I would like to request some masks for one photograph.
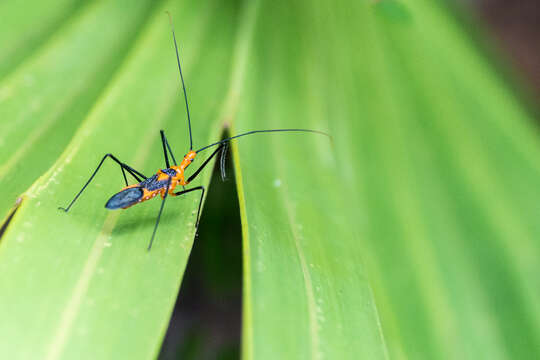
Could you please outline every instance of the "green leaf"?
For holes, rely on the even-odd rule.
[[[3,358],[80,358],[150,358],[156,356],[172,310],[194,236],[195,213],[199,199],[198,195],[169,199],[152,252],[146,251],[160,203],[150,202],[126,211],[109,212],[103,207],[108,198],[123,187],[121,172],[113,162],[105,163],[93,183],[83,194],[69,213],[60,212],[57,206],[66,206],[88,178],[107,151],[149,176],[163,166],[159,129],[165,128],[174,151],[180,154],[189,147],[183,97],[179,96],[179,82],[171,34],[165,10],[172,13],[183,40],[180,46],[186,79],[190,85],[191,105],[195,115],[194,138],[198,146],[216,139],[219,128],[210,125],[217,120],[221,106],[220,96],[225,90],[229,66],[234,27],[221,18],[234,19],[234,8],[213,4],[190,6],[167,3],[153,10],[149,22],[141,31],[121,68],[93,106],[68,147],[52,168],[28,190],[2,241],[0,249],[0,286],[2,290],[0,344]],[[206,172],[200,183],[207,184],[210,176]]]
[[[338,171],[332,142],[322,135],[292,133],[248,138],[233,145],[242,214],[244,242],[244,300],[243,357],[247,359],[326,359],[386,358],[387,353],[370,284],[362,263],[362,250],[358,230],[352,227],[351,218],[358,215],[357,208],[347,200]],[[326,71],[321,53],[327,51],[324,34],[317,32],[317,20],[324,20],[307,4],[280,6],[268,3],[252,13],[254,32],[251,47],[241,64],[250,64],[244,75],[233,134],[250,129],[286,128],[329,129],[338,146],[342,146],[344,140],[331,120],[340,116],[324,117],[324,112],[329,103],[325,101],[327,84],[324,78]],[[341,118],[341,125],[354,119]]]
[[[60,23],[58,28],[35,49],[24,51],[33,53],[21,63],[10,68],[8,74],[0,81],[0,106],[2,110],[2,120],[0,124],[0,186],[6,195],[0,199],[0,214],[4,215],[16,200],[16,196],[27,190],[30,185],[51,166],[60,155],[76,130],[123,60],[134,38],[146,20],[150,2],[138,2],[133,6],[125,6],[131,2],[97,2],[86,6],[72,14],[69,20]],[[7,10],[9,21],[5,24],[0,24],[0,38],[12,31],[19,32],[18,41],[23,43],[28,31],[10,26],[11,22],[21,18],[24,8],[19,5]],[[9,41],[6,45],[7,53],[12,48]],[[0,58],[0,75],[2,62]],[[41,29],[42,24],[35,29]]]
[[[244,358],[372,358],[388,356],[392,358],[535,358],[539,343],[538,241],[539,150],[536,125],[507,85],[498,79],[494,69],[445,10],[428,1],[394,2],[391,14],[381,12],[380,4],[357,2],[262,6],[252,46],[234,133],[253,128],[296,127],[329,129],[335,140],[334,148],[322,139],[301,135],[267,137],[238,143],[235,154],[244,229],[245,259]]]
[[[47,39],[51,37],[80,7],[80,2],[73,0],[57,0],[54,5],[43,2],[33,2],[31,6],[24,6],[20,3],[15,1],[7,1],[0,3],[0,13],[4,14],[4,18],[0,26],[0,44],[2,44],[2,51],[0,54],[0,78],[12,70],[26,58],[28,57],[42,45],[47,43]]]
[[[67,215],[55,209],[69,203],[107,151],[148,175],[163,166],[158,130],[164,128],[176,154],[182,154],[188,143],[183,102],[165,10],[173,12],[192,112],[195,148],[216,140],[225,126],[232,135],[253,129],[305,128],[329,131],[334,140],[315,134],[290,133],[255,135],[232,142],[243,230],[243,327],[242,354],[244,359],[536,358],[540,344],[539,234],[540,152],[537,124],[515,93],[445,5],[430,1],[299,1],[295,2],[197,3],[166,3],[147,12],[143,5],[98,3],[77,7],[74,18],[63,22],[70,5],[46,13],[46,35],[33,35],[38,49],[31,43],[5,64],[10,64],[0,83],[0,107],[14,122],[0,123],[1,188],[6,190],[2,212],[40,175],[24,196],[0,243],[0,351],[3,358],[156,358],[193,242],[197,195],[168,200],[153,250],[146,252],[160,201],[148,202],[123,212],[109,212],[102,208],[107,199],[123,186],[120,171],[109,162]],[[196,184],[208,185],[210,174],[207,170]],[[35,95],[41,100],[40,111],[31,107]],[[25,154],[16,162],[10,159],[21,150]],[[35,72],[33,86],[24,83]],[[45,123],[49,130],[33,135]]]

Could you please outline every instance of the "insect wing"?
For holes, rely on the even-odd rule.
[[[112,210],[116,209],[125,208],[135,204],[143,197],[143,189],[139,187],[132,187],[134,188],[129,188],[119,192],[111,197],[107,202],[105,206],[108,209]]]

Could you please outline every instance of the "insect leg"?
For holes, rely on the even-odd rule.
[[[221,144],[203,163],[192,175],[188,178],[187,183],[191,182],[192,180],[198,176],[198,175],[203,169],[211,160],[214,156],[216,156],[223,147],[225,145]]]
[[[165,161],[166,165],[166,168],[169,168],[170,166],[167,150],[170,154],[174,164],[177,165],[174,155],[168,142],[163,130],[160,130],[161,137],[164,154]]]
[[[177,196],[185,194],[193,191],[200,190],[201,190],[201,195],[198,208],[197,214],[197,218],[195,226],[197,228],[199,224],[201,207],[205,191],[205,188],[202,186],[198,186],[193,188],[175,193],[175,196]]]
[[[139,182],[146,179],[148,178],[143,174],[139,172],[131,167],[124,163],[120,163],[120,161],[109,154],[113,160],[115,160],[122,168],[126,170]]]
[[[150,251],[154,240],[155,236],[160,220],[161,215],[163,211],[164,205],[169,192],[169,188],[171,183],[171,178],[169,175],[168,179],[165,194],[163,197],[159,212],[156,221],[152,235],[147,251]]]
[[[128,183],[125,171],[123,167],[121,165],[121,169],[123,177],[125,181],[126,186],[128,186]]]
[[[124,170],[125,170],[133,177],[139,182],[147,178],[144,175],[126,164],[123,163],[119,160],[113,155],[109,153],[104,156],[97,167],[95,171],[94,171],[89,179],[82,188],[77,194],[68,206],[67,208],[59,207],[59,209],[68,212],[71,207],[78,198],[89,184],[92,180],[102,165],[106,158],[110,157],[114,161],[119,164],[122,169],[124,177],[127,184],[127,179],[125,175]]]

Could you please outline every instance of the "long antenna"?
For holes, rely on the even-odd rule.
[[[248,135],[257,133],[280,132],[306,132],[315,133],[327,136],[331,139],[333,138],[330,135],[324,132],[316,130],[304,129],[273,129],[269,130],[257,130],[251,131],[230,137],[206,146],[196,151],[197,153],[213,146],[219,145],[223,143],[227,142],[233,139]]]
[[[190,140],[190,152],[193,148],[193,145],[191,128],[190,115],[187,96],[186,88],[184,82],[179,56],[177,43],[176,41],[173,23],[171,14],[167,11],[165,12],[168,14],[172,32],[175,48],[177,60],[178,67],[181,79],[184,95],[187,114]]]

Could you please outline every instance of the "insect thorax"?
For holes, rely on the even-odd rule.
[[[175,177],[177,174],[176,170],[172,169],[173,168],[170,168],[166,169],[161,169],[161,172],[168,175],[172,177]]]
[[[149,191],[152,191],[168,187],[167,186],[168,180],[166,177],[164,180],[162,175],[160,178],[160,173],[168,175],[173,179],[178,173],[173,169],[169,168],[167,169],[162,169],[156,174],[146,179],[139,184],[139,186],[145,188]],[[161,180],[157,179],[161,178]]]

